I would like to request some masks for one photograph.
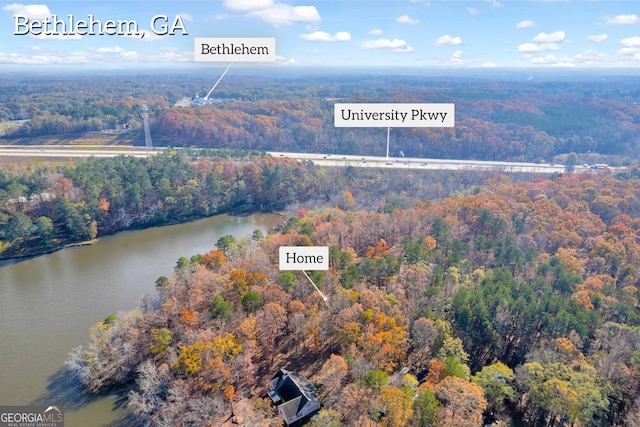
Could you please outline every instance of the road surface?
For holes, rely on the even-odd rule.
[[[162,150],[155,150],[148,153],[144,147],[108,146],[84,146],[66,145],[26,146],[2,145],[0,148],[0,156],[11,157],[59,157],[66,158],[109,157],[114,157],[120,155],[130,155],[136,157],[146,157],[157,153]]]
[[[566,165],[517,162],[469,160],[443,159],[405,158],[390,158],[371,156],[281,152],[268,152],[272,156],[278,158],[288,158],[311,161],[319,166],[336,167],[345,167],[349,166],[373,168],[437,170],[450,170],[499,171],[507,173],[528,173],[549,174],[566,172]],[[0,156],[27,157],[56,157],[61,158],[114,157],[120,155],[129,155],[137,157],[146,157],[161,152],[166,148],[158,148],[148,153],[144,147],[110,146],[86,146],[66,145],[28,146],[0,145]],[[575,171],[596,171],[595,166],[585,165],[575,165]],[[612,170],[624,168],[607,167]]]
[[[344,167],[348,166],[399,169],[446,170],[473,170],[480,171],[495,170],[507,173],[535,173],[544,174],[563,173],[568,168],[564,165],[517,162],[470,160],[442,159],[404,158],[390,158],[370,156],[340,155],[330,155],[303,153],[269,152],[274,157],[284,157],[311,161],[315,164],[323,166],[329,166]],[[593,171],[593,168],[582,166],[575,166],[575,171]]]

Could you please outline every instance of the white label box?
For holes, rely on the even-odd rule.
[[[276,58],[275,51],[275,38],[194,38],[194,58],[196,62],[275,62]]]
[[[293,270],[329,270],[329,248],[326,246],[281,246],[279,249],[279,269],[288,271]]]
[[[451,103],[335,103],[334,108],[334,127],[391,127],[395,128],[402,127],[455,127],[455,104]]]

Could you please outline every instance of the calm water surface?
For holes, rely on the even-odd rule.
[[[83,398],[65,378],[62,366],[70,351],[75,347],[87,342],[88,328],[111,314],[132,309],[145,294],[155,295],[155,281],[160,275],[170,276],[178,257],[205,253],[215,248],[215,242],[225,234],[249,238],[256,228],[265,232],[281,222],[281,216],[269,214],[257,214],[239,217],[221,215],[190,223],[123,233],[103,238],[95,245],[67,249],[0,268],[0,405],[23,405],[35,402],[47,405],[60,405],[65,411],[65,427],[116,426],[126,412],[124,403],[116,395],[91,399]]]

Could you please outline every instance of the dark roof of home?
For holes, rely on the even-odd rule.
[[[276,383],[270,386],[277,394],[283,403],[278,405],[278,409],[286,421],[296,419],[298,415],[308,402],[319,402],[316,389],[305,377],[296,374],[288,370],[280,369],[273,379],[277,379]]]

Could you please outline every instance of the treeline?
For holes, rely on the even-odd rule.
[[[235,210],[251,210],[278,211],[292,203],[313,198],[322,199],[327,185],[319,184],[318,170],[312,165],[284,159],[275,159],[246,151],[221,150],[220,154],[229,158],[207,157],[193,160],[185,154],[179,154],[175,151],[146,158],[137,158],[125,156],[101,159],[95,158],[56,170],[38,169],[33,173],[20,176],[0,174],[0,257],[4,258],[49,251],[69,243],[82,241],[123,230],[179,222]],[[242,157],[227,156],[244,153]]]
[[[437,201],[417,198],[411,206],[365,211],[352,208],[366,191],[346,185],[342,208],[298,209],[279,232],[264,236],[257,231],[249,241],[225,235],[210,252],[177,260],[174,275],[157,279],[158,296],[131,313],[110,316],[92,329],[88,346],[75,349],[67,365],[91,394],[135,383],[127,398],[138,424],[187,426],[205,419],[212,425],[220,425],[234,413],[238,425],[281,425],[265,394],[270,377],[281,367],[307,376],[318,387],[323,406],[312,426],[364,425],[374,421],[384,426],[480,426],[496,421],[509,425],[552,426],[635,426],[640,422],[640,277],[637,270],[640,260],[640,181],[584,174],[515,183],[502,176]],[[310,273],[328,299],[326,303],[302,275],[278,270],[278,247],[285,245],[314,245],[330,247],[330,270]]]
[[[37,167],[33,171],[16,174],[0,171],[0,259],[40,254],[60,248],[67,244],[82,242],[127,229],[148,227],[180,222],[231,211],[278,211],[304,201],[314,206],[375,207],[387,210],[410,205],[412,197],[437,198],[447,194],[454,189],[486,179],[492,173],[407,171],[347,168],[320,168],[310,163],[266,156],[259,150],[227,149],[183,149],[142,159],[133,157],[93,158],[53,169]],[[359,196],[356,202],[348,191],[345,197],[345,188]]]
[[[18,126],[7,129],[7,136],[11,138],[26,138],[42,136],[59,135],[96,131],[138,129],[142,126],[142,101],[131,97],[123,99],[103,100],[88,102],[79,105],[70,103],[61,105],[59,109],[52,112],[46,111],[41,112],[31,119]],[[146,104],[158,110],[169,108],[164,100],[152,101]]]
[[[152,136],[156,144],[185,146],[250,148],[262,150],[282,150],[344,154],[369,154],[384,155],[384,134],[378,129],[356,128],[335,128],[333,124],[333,106],[336,102],[397,103],[446,102],[456,104],[456,127],[448,129],[429,128],[393,129],[392,154],[398,157],[400,152],[413,157],[459,158],[523,161],[553,161],[554,157],[572,152],[581,153],[593,152],[622,156],[620,162],[631,163],[639,157],[637,135],[640,130],[640,108],[637,103],[640,85],[636,80],[622,77],[609,81],[604,85],[597,81],[565,82],[500,82],[462,77],[449,81],[437,78],[403,76],[394,80],[392,76],[276,78],[230,76],[216,92],[216,104],[194,108],[171,108],[178,99],[205,92],[211,84],[204,76],[179,76],[84,78],[78,80],[30,81],[0,85],[7,90],[0,95],[0,119],[31,119],[22,126],[7,129],[5,139],[56,135],[117,128],[123,125],[133,132],[141,133],[141,104],[146,99],[151,110]]]

